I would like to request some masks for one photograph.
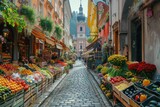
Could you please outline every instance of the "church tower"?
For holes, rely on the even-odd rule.
[[[83,13],[83,8],[81,0],[80,1],[80,3],[79,12],[77,16],[77,42],[76,43],[77,47],[76,45],[77,54],[80,58],[82,56],[80,55],[84,52],[84,48],[85,49],[87,44],[86,41],[87,41],[86,38],[86,19],[84,14]]]

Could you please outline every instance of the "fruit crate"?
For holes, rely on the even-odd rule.
[[[42,81],[38,83],[36,83],[36,88],[37,92],[35,93],[42,92]]]
[[[31,99],[29,99],[24,102],[24,107],[29,107],[29,106],[31,103]]]
[[[36,84],[32,84],[30,87],[30,91],[32,97],[33,94],[36,94]]]
[[[52,84],[53,82],[53,78],[49,78],[51,79],[48,79],[48,84]]]
[[[24,101],[28,100],[29,99],[31,95],[30,92],[30,87],[26,92],[25,90],[24,97]]]
[[[121,92],[121,96],[123,100],[127,102],[129,104],[130,104],[132,96],[140,91],[142,91],[134,85],[131,85],[131,86]]]
[[[15,100],[18,100],[24,98],[25,91],[23,90],[19,91],[19,92],[15,94]]]
[[[133,107],[142,107],[140,105],[145,101],[151,97],[151,95],[147,92],[143,90],[140,91],[134,95],[132,96],[132,100],[130,101],[130,105]],[[138,101],[135,100],[135,96],[139,94],[142,93],[146,95],[147,95],[147,99],[142,102]]]
[[[35,100],[36,102],[37,94],[34,94],[31,98],[31,104],[34,104]]]
[[[9,96],[6,100],[0,100],[0,107],[12,107],[13,103],[14,103],[14,99],[15,95],[13,95]]]
[[[14,102],[12,106],[13,107],[22,107],[24,103],[24,98],[23,97],[19,99],[14,101]]]
[[[114,84],[112,84],[112,88],[114,92],[116,92],[120,97],[121,95],[121,91],[116,88],[116,86],[120,85],[120,84],[124,83],[128,85],[128,87],[132,85],[133,84],[126,82],[128,81],[120,81],[122,82],[118,82]],[[122,89],[122,91],[123,91],[123,90]]]
[[[160,96],[160,92],[156,91],[158,90],[156,89],[160,87],[160,82],[159,81],[155,81],[157,82],[154,82],[145,88],[149,91],[149,92],[157,96]]]
[[[160,99],[159,98],[155,96],[151,96],[150,98],[145,101],[141,104],[141,107],[160,107]],[[150,105],[154,105],[155,106],[150,106]]]

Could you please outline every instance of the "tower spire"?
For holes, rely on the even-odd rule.
[[[80,5],[82,5],[82,0],[80,0]]]

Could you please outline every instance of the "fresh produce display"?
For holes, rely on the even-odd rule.
[[[98,65],[96,69],[99,73],[100,71],[103,67],[102,65]]]
[[[33,72],[30,70],[24,69],[19,72],[21,75],[33,75]]]
[[[107,71],[110,77],[120,76],[125,77],[126,72],[128,72],[128,71],[121,69],[111,68],[110,67]]]
[[[117,77],[112,77],[110,80],[111,83],[114,84],[118,82],[120,82],[124,80],[126,80],[126,79],[120,76],[115,76]]]
[[[127,88],[128,89],[123,90],[123,93],[130,98],[138,92],[141,90],[139,89],[138,89],[133,85]]]
[[[148,99],[150,96],[148,93],[142,90],[142,91],[139,92],[132,97],[134,100],[135,101],[138,103],[141,103]]]
[[[2,64],[1,66],[0,64],[0,68],[6,75],[10,75],[14,72],[12,71],[15,71],[18,69],[16,67],[11,64]]]
[[[23,87],[21,84],[17,84],[15,81],[11,80],[9,80],[1,76],[0,77],[0,85],[8,87],[12,92],[13,93],[15,93],[20,91],[24,88]]]
[[[151,82],[149,81],[151,80],[145,79],[143,81],[143,86],[147,86],[150,85]]]
[[[8,88],[4,86],[0,85],[0,99],[4,100],[9,97],[12,93],[12,91]]]
[[[146,87],[147,89],[153,92],[155,92],[155,93],[160,95],[160,82],[156,81],[158,82],[154,82],[154,83],[149,85],[149,86]]]
[[[57,63],[63,66],[66,66],[68,64],[62,61],[58,60]]]
[[[107,71],[108,67],[102,67],[101,72],[103,75],[107,74]]]
[[[48,78],[51,78],[52,76],[52,75],[49,70],[48,70],[45,68],[41,69],[40,72]]]
[[[160,107],[160,99],[154,96],[153,96],[148,99],[143,103],[142,102],[142,107]]]
[[[120,91],[121,91],[129,87],[129,84],[125,82],[120,84],[116,86],[115,87]]]
[[[37,71],[40,71],[41,70],[38,66],[34,64],[31,64],[29,65]]]
[[[19,85],[23,86],[23,88],[26,92],[29,88],[29,86],[28,83],[27,85],[25,81],[17,77],[18,78],[14,78],[10,76],[6,76],[5,78],[6,78],[10,81],[14,81],[15,82]]]

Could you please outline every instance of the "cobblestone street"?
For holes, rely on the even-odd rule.
[[[95,88],[91,83],[90,79],[93,79],[89,73],[86,70],[85,66],[80,61],[76,61],[76,63],[74,66],[74,67],[62,82],[56,88],[52,93],[52,94],[44,103],[41,107],[105,107],[103,101],[99,95],[98,92],[95,91]],[[109,103],[107,107],[110,107]]]

